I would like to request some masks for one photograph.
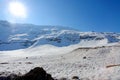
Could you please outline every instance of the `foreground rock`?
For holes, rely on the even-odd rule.
[[[50,74],[46,73],[46,71],[41,67],[37,67],[33,69],[24,75],[23,76],[11,75],[7,77],[0,77],[0,80],[54,80],[51,76]]]
[[[54,80],[51,76],[50,74],[46,73],[46,71],[41,67],[37,67],[31,70],[31,71],[26,74],[22,76],[17,76],[19,77],[14,78],[14,80]]]

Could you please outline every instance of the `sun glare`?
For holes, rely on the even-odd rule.
[[[12,15],[16,17],[25,18],[26,18],[26,9],[24,5],[22,3],[18,2],[10,2],[9,5],[9,10]]]

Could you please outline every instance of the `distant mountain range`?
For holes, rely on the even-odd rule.
[[[30,24],[27,24],[11,23],[7,21],[2,21],[1,19],[0,24],[0,49],[1,51],[6,50],[11,50],[22,49],[26,48],[31,47],[42,45],[48,44],[60,47],[69,46],[69,45],[78,44],[78,43],[83,46],[89,45],[87,44],[89,43],[91,45],[95,44],[102,45],[106,45],[104,44],[119,42],[120,40],[120,33],[115,33],[109,32],[111,33],[105,32],[81,32],[71,28],[59,26],[42,26]]]

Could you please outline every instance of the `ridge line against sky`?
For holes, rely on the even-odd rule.
[[[7,20],[11,22],[22,23],[28,23],[40,25],[59,25],[71,27],[77,29],[81,31],[88,31],[105,32],[120,32],[120,0],[1,0],[0,3],[0,20]],[[9,3],[15,1],[19,2],[24,5],[26,9],[26,13],[27,17],[25,18],[20,18],[13,15],[9,12]]]

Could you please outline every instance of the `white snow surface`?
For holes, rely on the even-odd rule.
[[[12,73],[20,74],[24,74],[36,67],[42,67],[55,78],[60,79],[58,78],[65,77],[69,79],[70,79],[74,76],[78,76],[82,80],[120,80],[120,33],[116,33],[110,32],[112,33],[102,32],[83,32],[77,31],[73,29],[59,26],[42,26],[30,24],[16,24],[10,23],[6,21],[0,21],[0,75],[6,76]],[[112,66],[113,67],[108,67],[108,66]]]
[[[91,80],[119,80],[120,78],[120,66],[116,66],[108,68],[107,67],[107,66],[112,65],[119,65],[120,63],[120,43],[113,43],[115,44],[111,44],[104,46],[97,46],[81,47],[80,44],[73,45],[65,47],[58,47],[50,45],[36,46],[38,47],[24,49],[9,51],[0,51],[0,71],[1,73],[4,72],[3,75],[8,75],[12,73],[21,74],[19,73],[23,74],[27,73],[29,70],[34,68],[35,67],[42,67],[55,78],[60,79],[58,78],[65,77],[71,80],[72,76],[79,76],[81,80],[82,79],[87,79],[87,78]],[[1,64],[3,63],[8,63],[6,64]],[[28,59],[25,58],[28,57]],[[30,63],[32,64],[29,64]]]

